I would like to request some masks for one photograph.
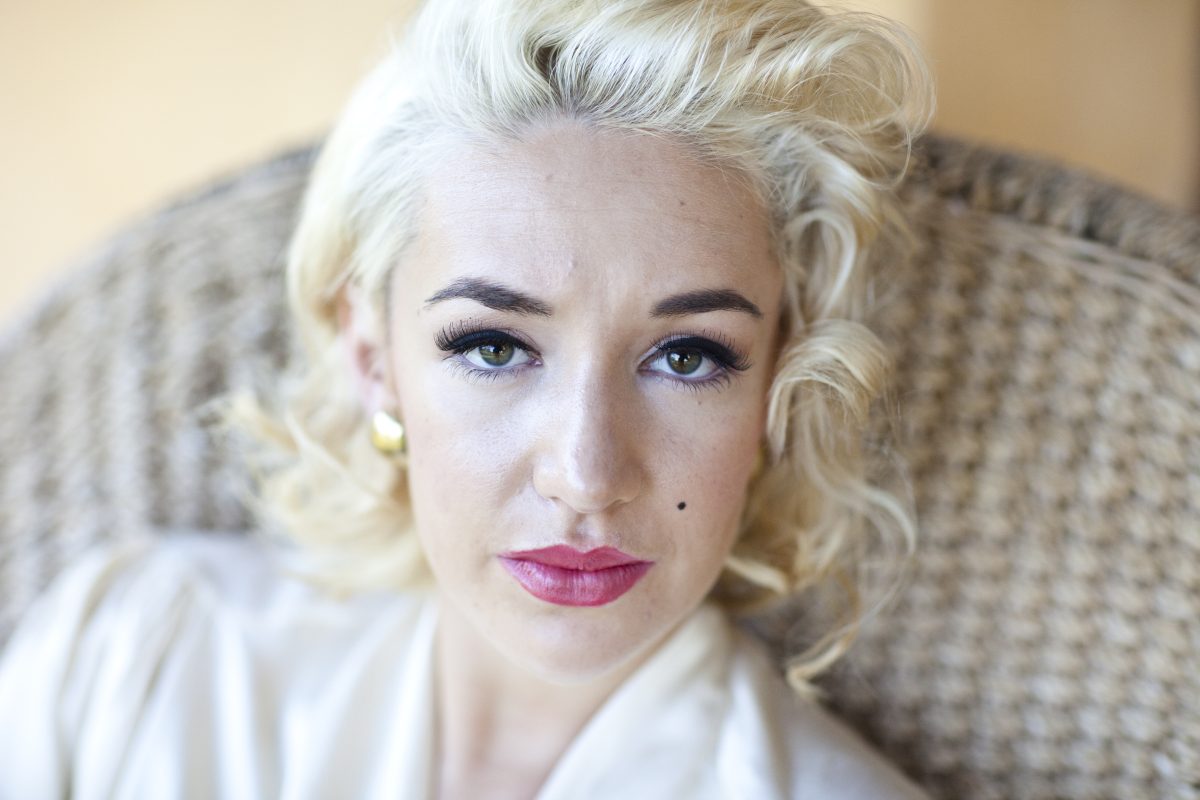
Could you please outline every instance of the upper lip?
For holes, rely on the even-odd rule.
[[[606,546],[584,552],[566,545],[556,545],[551,547],[503,553],[503,558],[530,561],[558,568],[585,571],[595,571],[632,564],[645,563],[645,560],[634,557],[616,548]]]

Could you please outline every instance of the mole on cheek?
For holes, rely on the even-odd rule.
[[[677,508],[680,510],[684,510],[686,507],[686,502],[682,501],[678,503]]]

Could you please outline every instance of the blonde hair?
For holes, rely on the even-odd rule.
[[[772,214],[777,253],[786,275],[783,344],[768,401],[769,464],[751,483],[739,537],[715,596],[740,611],[826,585],[840,586],[844,608],[833,629],[789,662],[788,677],[798,690],[846,649],[866,609],[858,590],[867,577],[867,554],[883,548],[882,562],[902,560],[911,547],[915,528],[903,502],[871,483],[867,438],[873,403],[885,389],[891,359],[881,341],[865,326],[874,301],[867,259],[881,248],[900,254],[902,226],[892,195],[915,137],[932,110],[928,75],[908,36],[895,25],[870,15],[828,12],[791,0],[478,0],[430,0],[401,43],[361,84],[320,155],[291,246],[287,277],[289,305],[309,360],[281,386],[281,411],[273,416],[247,401],[234,404],[231,416],[273,448],[259,449],[261,506],[312,556],[326,584],[343,589],[408,585],[427,576],[410,517],[403,467],[373,451],[337,338],[336,300],[348,282],[362,287],[384,320],[388,278],[412,238],[426,165],[453,141],[517,137],[540,121],[569,118],[597,127],[664,135],[749,177]]]

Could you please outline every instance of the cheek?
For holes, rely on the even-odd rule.
[[[439,560],[439,553],[476,548],[497,536],[497,521],[514,492],[513,483],[519,468],[515,438],[523,434],[508,416],[480,411],[490,407],[456,385],[446,385],[454,377],[434,374],[406,386],[401,401],[409,438],[408,484],[418,534],[432,562]]]
[[[699,402],[682,413],[676,408],[660,415],[660,429],[664,432],[657,459],[659,475],[669,476],[669,483],[677,490],[691,494],[691,498],[681,496],[679,500],[687,502],[687,511],[694,504],[725,505],[744,494],[744,488],[760,449],[763,426],[761,404],[753,393],[747,392],[737,402],[721,403]]]
[[[723,563],[735,537],[745,501],[747,485],[759,453],[762,425],[761,415],[756,408],[744,408],[740,414],[731,410],[692,417],[689,428],[693,433],[681,440],[678,430],[672,435],[673,441],[658,449],[654,471],[660,477],[661,495],[655,502],[667,509],[674,534],[671,538],[672,548],[678,557],[701,568]]]

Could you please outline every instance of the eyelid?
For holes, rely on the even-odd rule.
[[[729,338],[718,332],[705,332],[698,334],[673,334],[661,340],[654,345],[652,358],[673,350],[680,349],[693,349],[715,360],[721,367],[738,372],[743,372],[751,367],[752,363]]]
[[[720,389],[731,383],[735,375],[752,367],[751,362],[729,338],[718,332],[705,332],[701,334],[689,333],[678,333],[670,335],[656,343],[651,352],[642,362],[642,367],[657,380],[665,381],[671,386],[697,392],[709,389]],[[669,353],[676,350],[692,350],[699,353],[714,364],[712,371],[699,378],[675,373],[669,369],[645,369],[650,365],[666,358]]]
[[[523,337],[513,331],[472,321],[460,321],[446,327],[438,333],[435,340],[436,346],[446,354],[443,360],[450,366],[471,380],[481,380],[489,382],[514,377],[530,366],[537,366],[540,357],[535,348],[528,344]],[[529,360],[523,363],[498,367],[485,367],[472,362],[468,354],[484,345],[493,343],[510,344],[525,353]]]
[[[481,345],[499,341],[509,342],[533,356],[539,355],[536,349],[515,331],[488,325],[470,322],[457,322],[441,330],[436,336],[435,345],[444,352],[460,354]]]

